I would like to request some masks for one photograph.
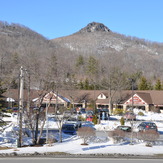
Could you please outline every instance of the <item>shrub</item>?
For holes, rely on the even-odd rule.
[[[121,117],[120,121],[121,125],[124,125],[125,123],[125,121],[123,117]]]
[[[122,115],[123,113],[123,109],[116,108],[113,112],[114,115]]]
[[[80,115],[79,117],[78,115],[78,119],[82,121],[86,121],[86,118]]]
[[[58,141],[54,138],[49,138],[47,142],[45,142],[49,145],[47,146],[52,146],[52,144],[57,142]]]
[[[97,115],[93,115],[92,123],[93,122],[95,124],[97,124],[97,118],[98,120]]]
[[[156,107],[151,110],[155,113],[161,113],[160,109],[157,107]]]
[[[140,116],[144,116],[144,113],[140,111],[138,114]]]
[[[157,140],[159,137],[159,133],[157,131],[153,130],[145,130],[147,131],[140,132],[139,135],[139,139],[144,140],[146,142],[146,146],[150,146],[151,147],[153,142]]]
[[[112,138],[114,143],[117,143],[123,141],[125,136],[125,132],[121,130],[117,129],[116,129],[112,131],[110,131],[108,136]]]
[[[83,143],[80,145],[88,145],[88,141],[90,137],[95,136],[95,130],[93,128],[89,127],[82,127],[78,129],[77,134],[79,137],[83,139]]]

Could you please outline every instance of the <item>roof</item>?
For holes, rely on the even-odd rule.
[[[147,103],[150,104],[154,103],[152,101],[152,99],[150,93],[142,92],[136,92],[137,95]]]
[[[15,100],[15,101],[19,101],[19,89],[11,89],[7,90],[7,91],[3,93],[4,99],[11,98]],[[45,94],[45,91],[37,90],[30,90],[30,99],[32,100],[38,97],[40,97],[40,93],[41,95],[43,91]],[[27,101],[28,99],[28,90],[23,90],[24,94],[24,101]]]
[[[109,103],[109,99],[108,98],[106,99],[98,99],[96,100],[96,104],[100,104],[98,105],[102,104],[104,105],[104,104],[108,105]]]
[[[85,102],[89,102],[93,100],[96,100],[96,103],[99,103],[104,104],[109,103],[109,93],[108,90],[60,90],[59,93],[59,97],[65,101],[68,102],[83,103],[85,100]],[[134,94],[136,94],[147,103],[150,104],[159,105],[163,105],[163,91],[153,90],[144,90],[138,91],[140,90],[134,90]],[[122,104],[127,100],[132,97],[132,91],[130,90],[126,90],[122,91],[113,92],[111,93],[115,93],[112,99],[113,103],[117,103]],[[5,99],[10,98],[15,99],[13,100],[18,101],[19,99],[19,91],[15,89],[11,89],[2,94],[3,95]],[[35,90],[31,90],[30,93],[30,100],[36,99],[37,98],[41,96],[41,94],[45,94],[49,93],[47,91]],[[97,99],[98,95],[102,93],[105,94],[108,98],[106,99]],[[26,90],[24,90],[24,101],[27,101],[28,99],[28,91]]]
[[[52,102],[50,103],[55,104],[58,99],[58,103],[61,104],[66,103],[64,102],[69,103],[70,102],[69,99],[66,98],[58,94],[57,96],[57,93],[54,92],[50,92],[46,94],[43,99],[43,103],[47,103]]]
[[[163,91],[156,91],[152,90],[154,91],[149,91],[152,101],[153,104],[156,105],[163,105]]]

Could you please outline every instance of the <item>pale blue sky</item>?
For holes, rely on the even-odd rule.
[[[24,25],[37,32],[49,39],[65,36],[69,35],[76,32],[87,25],[89,23],[94,21],[102,23],[114,32],[126,35],[133,36],[151,41],[163,42],[163,0],[0,0],[0,21],[6,21],[10,23],[16,23]]]

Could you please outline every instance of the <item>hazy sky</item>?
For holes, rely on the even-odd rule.
[[[129,36],[133,36],[151,41],[163,42],[163,0],[0,0],[0,20],[5,21],[9,23],[16,23],[24,25],[37,32],[49,39],[65,36],[69,35],[76,32],[87,25],[89,23],[94,21],[102,23],[114,32],[115,32]]]

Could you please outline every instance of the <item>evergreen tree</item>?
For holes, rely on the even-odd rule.
[[[84,88],[85,90],[89,90],[89,80],[87,79],[85,79],[84,84]]]
[[[84,89],[84,85],[82,81],[80,81],[78,85],[79,89],[83,90]]]
[[[6,93],[6,88],[4,88],[4,84],[2,80],[0,78],[0,97],[5,91]]]
[[[154,89],[152,84],[150,80],[148,83],[148,90],[153,90]]]
[[[148,83],[146,78],[143,76],[140,80],[138,87],[139,90],[149,90],[149,83]]]
[[[96,59],[94,57],[90,56],[88,60],[87,69],[88,76],[89,75],[93,76],[97,75],[98,71],[98,63]]]
[[[76,61],[76,67],[79,67],[84,65],[84,59],[82,55],[79,55],[79,56]]]
[[[162,90],[162,85],[160,79],[158,79],[155,84],[155,87],[154,85],[155,90]]]

